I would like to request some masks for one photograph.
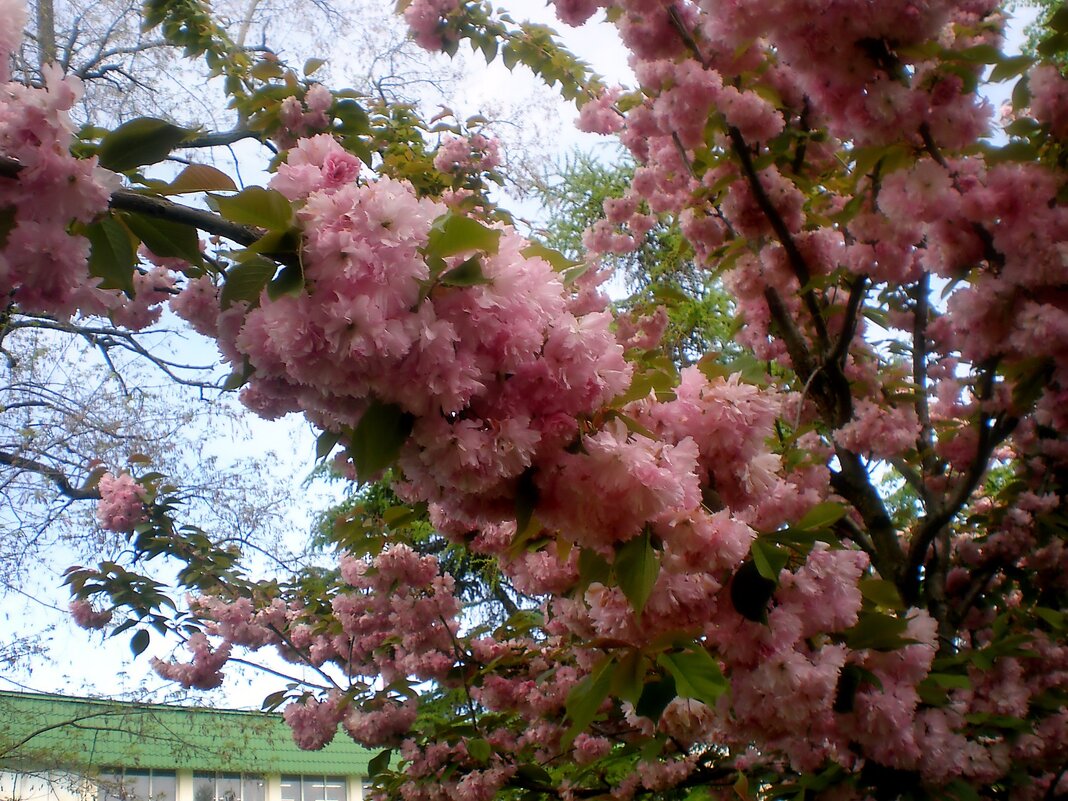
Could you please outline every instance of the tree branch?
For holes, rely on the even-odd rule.
[[[100,494],[98,490],[74,486],[62,471],[38,461],[11,453],[0,451],[0,464],[5,464],[19,470],[33,472],[38,474],[54,483],[63,495],[74,500],[100,500]]]
[[[122,189],[113,193],[109,203],[110,209],[133,212],[190,226],[209,234],[216,235],[247,247],[259,240],[265,234],[262,229],[230,222],[212,212],[178,204],[164,198],[143,194],[130,190]],[[24,167],[17,160],[0,155],[0,178],[16,178]],[[295,265],[299,263],[295,254],[264,254],[282,264]],[[220,136],[235,135],[233,131]]]

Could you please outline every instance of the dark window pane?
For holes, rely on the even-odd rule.
[[[123,777],[119,796],[125,801],[151,801],[151,779],[148,771],[127,771]]]
[[[97,797],[98,801],[121,801],[121,785],[122,783],[121,774],[113,771],[105,771],[100,773],[97,780]]]
[[[172,772],[153,771],[151,777],[151,801],[176,801],[176,775]]]
[[[265,781],[262,776],[246,775],[243,779],[243,801],[265,801]]]
[[[215,778],[213,773],[206,773],[196,772],[194,775],[193,791],[194,801],[214,801],[215,795]]]
[[[217,782],[216,801],[241,801],[241,783],[240,774],[221,774]]]
[[[302,801],[301,796],[301,780],[299,776],[289,776],[283,775],[281,778],[281,801]]]
[[[325,792],[324,777],[320,777],[304,776],[302,781],[303,789],[303,801],[326,801]]]

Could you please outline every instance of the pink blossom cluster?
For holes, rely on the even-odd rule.
[[[1032,72],[1029,79],[1029,87],[1031,94],[1030,108],[1036,119],[1049,126],[1051,133],[1061,139],[1068,139],[1068,80],[1055,65],[1041,65]]]
[[[303,664],[341,666],[347,676],[394,682],[442,680],[459,658],[456,648],[460,607],[451,577],[440,575],[437,561],[398,544],[388,548],[369,562],[344,555],[340,567],[341,582],[331,601],[331,625],[325,628],[312,617],[301,599],[285,602],[277,597],[254,604],[251,599],[202,595],[191,602],[192,609],[205,623],[205,632],[193,635],[186,644],[194,657],[189,663],[152,661],[159,675],[201,689],[217,686],[222,680],[222,670],[235,645],[255,651],[268,645],[278,648],[284,658]],[[418,705],[382,691],[359,706],[335,692],[320,698],[309,695],[288,705],[283,713],[300,748],[317,749],[328,744],[342,724],[351,737],[368,746],[388,745],[407,733],[416,716]],[[219,639],[219,645],[212,645],[209,636]]]
[[[449,285],[448,272],[472,254],[451,256],[441,275],[432,275],[423,255],[434,222],[447,211],[443,205],[416,196],[409,185],[385,178],[363,184],[355,183],[359,164],[326,136],[300,142],[271,185],[303,204],[297,215],[305,227],[304,292],[271,300],[265,293],[224,349],[235,360],[247,358],[255,372],[242,398],[267,417],[300,410],[327,430],[356,425],[372,401],[393,404],[414,418],[411,437],[400,455],[408,495],[433,501],[446,511],[452,529],[470,528],[478,517],[472,512],[507,500],[520,475],[544,458],[557,459],[559,449],[579,434],[579,415],[588,414],[625,389],[631,372],[609,327],[611,317],[580,295],[573,302],[558,275],[544,259],[523,254],[528,244],[510,229],[500,229],[496,252],[476,254],[483,280],[471,285]]]
[[[96,610],[89,601],[82,599],[73,599],[69,605],[69,611],[76,624],[84,629],[103,629],[111,622],[113,612],[109,609],[101,610]]]
[[[98,483],[100,499],[97,505],[97,517],[100,523],[105,529],[119,533],[131,532],[137,524],[145,522],[148,518],[144,503],[145,499],[145,492],[129,473],[122,473],[117,477],[109,472],[102,475]]]
[[[500,164],[499,146],[497,140],[482,134],[474,134],[466,137],[447,136],[442,142],[434,159],[434,167],[443,173],[474,173],[491,170]]]
[[[0,5],[0,83],[7,82],[9,78],[9,64],[11,56],[16,52],[21,42],[23,30],[26,24],[27,16],[25,4],[19,0],[4,0]]]
[[[333,95],[323,84],[314,84],[307,89],[302,99],[292,95],[284,99],[280,105],[278,113],[280,128],[274,135],[279,144],[284,147],[290,147],[301,138],[306,138],[324,131],[329,125],[328,112],[333,102]]]
[[[421,46],[429,50],[442,50],[448,42],[455,40],[455,36],[448,30],[448,16],[460,8],[459,0],[414,0],[404,9],[404,18],[410,29],[413,39]]]
[[[0,177],[0,208],[14,208],[14,224],[0,248],[0,293],[27,311],[49,313],[68,317],[81,307],[94,311],[101,306],[94,280],[87,274],[88,240],[68,233],[71,222],[88,223],[106,211],[111,191],[94,159],[77,159],[70,154],[72,127],[67,113],[82,91],[76,79],[63,77],[58,68],[47,67],[43,89],[12,83],[0,83],[0,155],[17,161],[21,167],[16,177]],[[0,41],[0,59],[6,67],[7,54]]]
[[[220,686],[223,679],[222,668],[229,659],[232,644],[227,642],[216,648],[210,642],[205,634],[198,632],[189,637],[186,646],[193,654],[193,660],[188,663],[165,662],[157,658],[153,658],[151,664],[158,674],[162,677],[176,682],[187,688],[206,690]]]
[[[623,126],[623,115],[613,106],[621,94],[621,90],[617,88],[604,91],[596,97],[585,102],[581,107],[576,126],[581,131],[606,135],[618,132]]]

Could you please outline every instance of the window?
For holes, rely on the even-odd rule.
[[[176,774],[172,771],[148,770],[115,770],[103,772],[99,777],[97,797],[97,801],[176,801]]]
[[[193,788],[194,801],[265,801],[265,782],[263,776],[250,774],[195,772]]]
[[[281,780],[281,801],[347,801],[346,781],[345,777],[282,775]]]

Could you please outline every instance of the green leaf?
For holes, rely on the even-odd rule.
[[[1004,58],[998,61],[993,68],[990,74],[989,80],[993,82],[1000,82],[1017,76],[1022,74],[1034,63],[1034,59],[1023,55]]]
[[[90,254],[88,268],[91,275],[102,279],[99,284],[99,288],[123,290],[131,298],[134,292],[133,279],[133,271],[136,260],[136,253],[127,230],[111,216],[107,216],[87,227],[86,236],[90,243]]]
[[[966,690],[971,689],[972,685],[971,681],[967,675],[961,674],[931,673],[924,680],[929,680],[942,687],[949,689],[961,689]]]
[[[694,649],[673,653],[661,653],[657,660],[674,678],[678,695],[682,697],[695,699],[713,708],[721,695],[729,689],[729,685],[719,665],[703,647],[697,645]]]
[[[388,529],[395,531],[418,521],[426,519],[427,505],[424,501],[413,506],[403,505],[391,507],[383,512],[382,520]]]
[[[1052,628],[1056,631],[1064,631],[1068,624],[1068,616],[1065,612],[1045,607],[1034,607],[1034,614],[1042,619]]]
[[[975,63],[994,64],[999,63],[1003,57],[1001,52],[997,47],[987,44],[980,44],[958,51],[952,52],[951,57],[962,61]]]
[[[581,548],[579,554],[578,566],[579,572],[579,587],[587,587],[593,583],[606,583],[611,575],[611,567],[605,559],[597,552],[586,548]]]
[[[564,748],[570,746],[577,734],[586,729],[593,720],[599,708],[608,695],[611,686],[612,670],[614,663],[613,658],[606,658],[595,668],[593,672],[571,688],[566,698],[565,707],[570,726],[564,736]]]
[[[895,584],[887,580],[872,578],[860,579],[859,588],[863,597],[880,607],[895,611],[903,611],[905,606]]]
[[[751,544],[752,559],[761,577],[777,584],[782,570],[786,565],[789,559],[789,554],[785,549],[761,539],[756,539]]]
[[[833,707],[834,711],[840,713],[848,713],[853,711],[856,692],[863,686],[873,686],[880,690],[884,687],[878,676],[869,670],[854,663],[848,663],[842,668],[836,688],[836,695]]]
[[[123,223],[157,256],[163,258],[178,258],[195,265],[199,265],[203,263],[200,249],[198,231],[193,227],[172,221],[124,211],[119,216]]]
[[[138,656],[146,650],[150,642],[150,634],[148,630],[144,629],[139,629],[132,637],[130,643],[130,648],[134,656]]]
[[[193,132],[156,118],[142,117],[129,121],[104,136],[97,153],[100,166],[118,172],[124,172],[140,166],[160,162]]]
[[[211,195],[211,200],[221,215],[229,221],[271,230],[286,230],[293,224],[293,210],[288,200],[280,192],[253,185],[233,196]]]
[[[646,683],[643,688],[639,699],[635,707],[637,714],[657,722],[667,705],[678,696],[675,681],[670,672],[664,679]]]
[[[912,642],[902,636],[907,628],[908,620],[876,612],[862,612],[857,624],[847,632],[846,643],[853,650],[871,649],[881,651],[892,651]]]
[[[219,191],[237,191],[238,187],[230,176],[218,169],[209,165],[201,164],[190,164],[170,183],[151,181],[145,183],[156,192],[162,195],[172,195],[198,192]]]
[[[501,231],[489,228],[471,218],[450,211],[436,219],[431,227],[427,244],[424,249],[425,255],[443,258],[467,251],[476,250],[492,255],[497,252]]]
[[[1046,24],[1051,30],[1060,33],[1068,33],[1068,7],[1060,7],[1050,18]]]
[[[324,460],[333,450],[341,437],[337,432],[325,431],[318,436],[316,443],[316,460]]]
[[[1011,95],[1011,101],[1014,109],[1018,110],[1028,107],[1031,97],[1028,78],[1025,74],[1016,84]]]
[[[288,265],[281,270],[278,276],[269,282],[266,288],[267,294],[272,301],[286,295],[296,295],[304,289],[304,276],[303,271],[299,265]]]
[[[524,534],[530,525],[535,510],[539,500],[539,492],[534,479],[534,470],[530,468],[523,472],[517,480],[515,491],[515,505],[517,530],[517,536]]]
[[[235,264],[226,271],[220,299],[222,308],[226,309],[235,302],[244,301],[255,304],[258,300],[263,289],[274,276],[278,266],[269,260],[261,257]]]
[[[286,700],[287,694],[287,690],[280,690],[266,696],[261,704],[261,711],[268,712],[272,712],[276,709]]]
[[[368,134],[371,128],[370,118],[364,108],[353,100],[347,99],[336,102],[333,113],[340,124],[338,128],[346,137],[345,144],[346,149],[351,150],[365,163],[369,162],[371,158],[370,152],[360,152],[364,147],[357,147],[353,137]]]
[[[395,405],[374,401],[363,414],[353,433],[350,449],[355,464],[358,479],[362,482],[368,481],[393,463],[411,432],[414,421],[412,416]]]
[[[634,704],[637,704],[644,690],[643,682],[646,671],[645,659],[639,650],[630,650],[617,664],[612,676],[611,692],[615,695]]]
[[[732,604],[737,612],[747,619],[756,622],[767,622],[767,607],[777,587],[777,582],[764,577],[760,572],[753,559],[751,559],[744,562],[735,573],[731,582],[730,593]]]
[[[489,761],[492,754],[492,748],[489,742],[481,738],[475,738],[464,741],[469,755],[478,762],[483,764]]]
[[[0,208],[0,249],[6,246],[10,232],[14,229],[15,225],[16,209],[14,206]]]
[[[326,59],[314,58],[308,58],[303,65],[303,73],[305,76],[309,76],[313,74],[321,68],[326,63]]]
[[[388,769],[392,754],[392,749],[385,749],[369,760],[367,767],[367,774],[369,778],[374,778],[384,771]]]
[[[843,504],[830,501],[814,505],[792,528],[804,530],[824,529],[829,527],[845,516],[847,510]]]
[[[537,242],[533,242],[519,252],[527,259],[540,258],[548,262],[552,267],[554,271],[561,272],[570,268],[581,265],[583,263],[569,259],[559,251]]]
[[[613,567],[618,585],[630,603],[637,615],[641,614],[655,584],[660,571],[660,559],[652,544],[649,529],[645,528],[642,533],[623,544],[616,553]]]
[[[492,283],[483,273],[479,257],[473,256],[440,277],[440,283],[448,286],[465,287]]]
[[[1055,57],[1068,49],[1068,33],[1056,33],[1045,38],[1037,45],[1036,49],[1039,54],[1048,58]]]

